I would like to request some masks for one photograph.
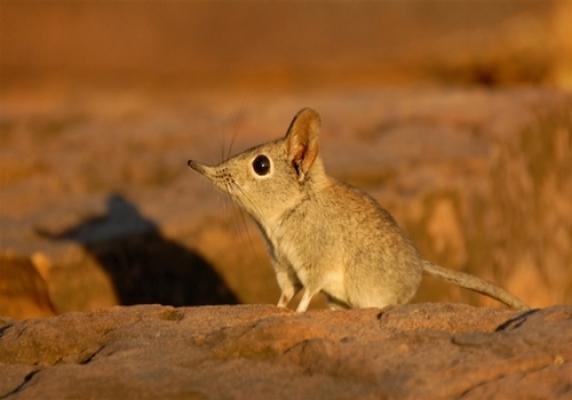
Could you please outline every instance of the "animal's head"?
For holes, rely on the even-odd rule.
[[[271,219],[280,215],[307,196],[312,187],[326,179],[319,155],[318,135],[320,128],[320,118],[317,112],[307,107],[298,112],[292,121],[285,137],[263,144],[243,152],[216,166],[207,166],[190,159],[188,165],[214,183],[217,187],[230,195],[234,201],[260,221]]]

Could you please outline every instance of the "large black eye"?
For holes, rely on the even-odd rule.
[[[257,175],[263,176],[267,174],[270,170],[270,161],[267,156],[263,155],[259,155],[253,160],[252,165],[252,166]]]

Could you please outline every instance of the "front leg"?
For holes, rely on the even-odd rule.
[[[279,286],[281,290],[281,294],[277,306],[283,308],[287,307],[287,306],[290,301],[302,287],[302,286],[293,269],[286,266],[280,265],[276,262],[274,265],[277,281]]]

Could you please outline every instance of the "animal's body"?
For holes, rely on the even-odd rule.
[[[514,308],[525,309],[524,303],[500,288],[476,277],[440,267],[422,259],[413,245],[406,237],[390,214],[368,195],[327,175],[319,155],[318,134],[320,126],[319,114],[310,109],[303,109],[294,118],[285,137],[250,149],[216,166],[206,166],[190,160],[190,166],[208,178],[253,217],[266,240],[281,293],[277,306],[284,307],[301,288],[304,294],[296,310],[305,312],[312,297],[322,291],[332,307],[381,307],[409,302],[415,294],[421,282],[424,271],[458,285],[490,296]]]

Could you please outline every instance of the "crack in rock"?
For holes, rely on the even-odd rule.
[[[518,328],[524,324],[527,320],[529,316],[541,310],[539,309],[532,309],[524,312],[516,316],[505,321],[496,328],[494,332],[499,332],[507,330],[513,330]]]
[[[26,375],[21,383],[16,387],[10,391],[1,396],[0,395],[0,400],[6,399],[11,396],[22,391],[35,375],[39,373],[43,369],[39,368],[41,369],[37,369],[33,370]]]
[[[94,352],[93,352],[86,357],[79,361],[78,364],[83,365],[85,365],[91,362],[99,353],[106,348],[106,345],[104,345],[100,347]]]
[[[0,338],[4,335],[5,331],[6,331],[14,325],[12,324],[6,324],[0,327]]]

